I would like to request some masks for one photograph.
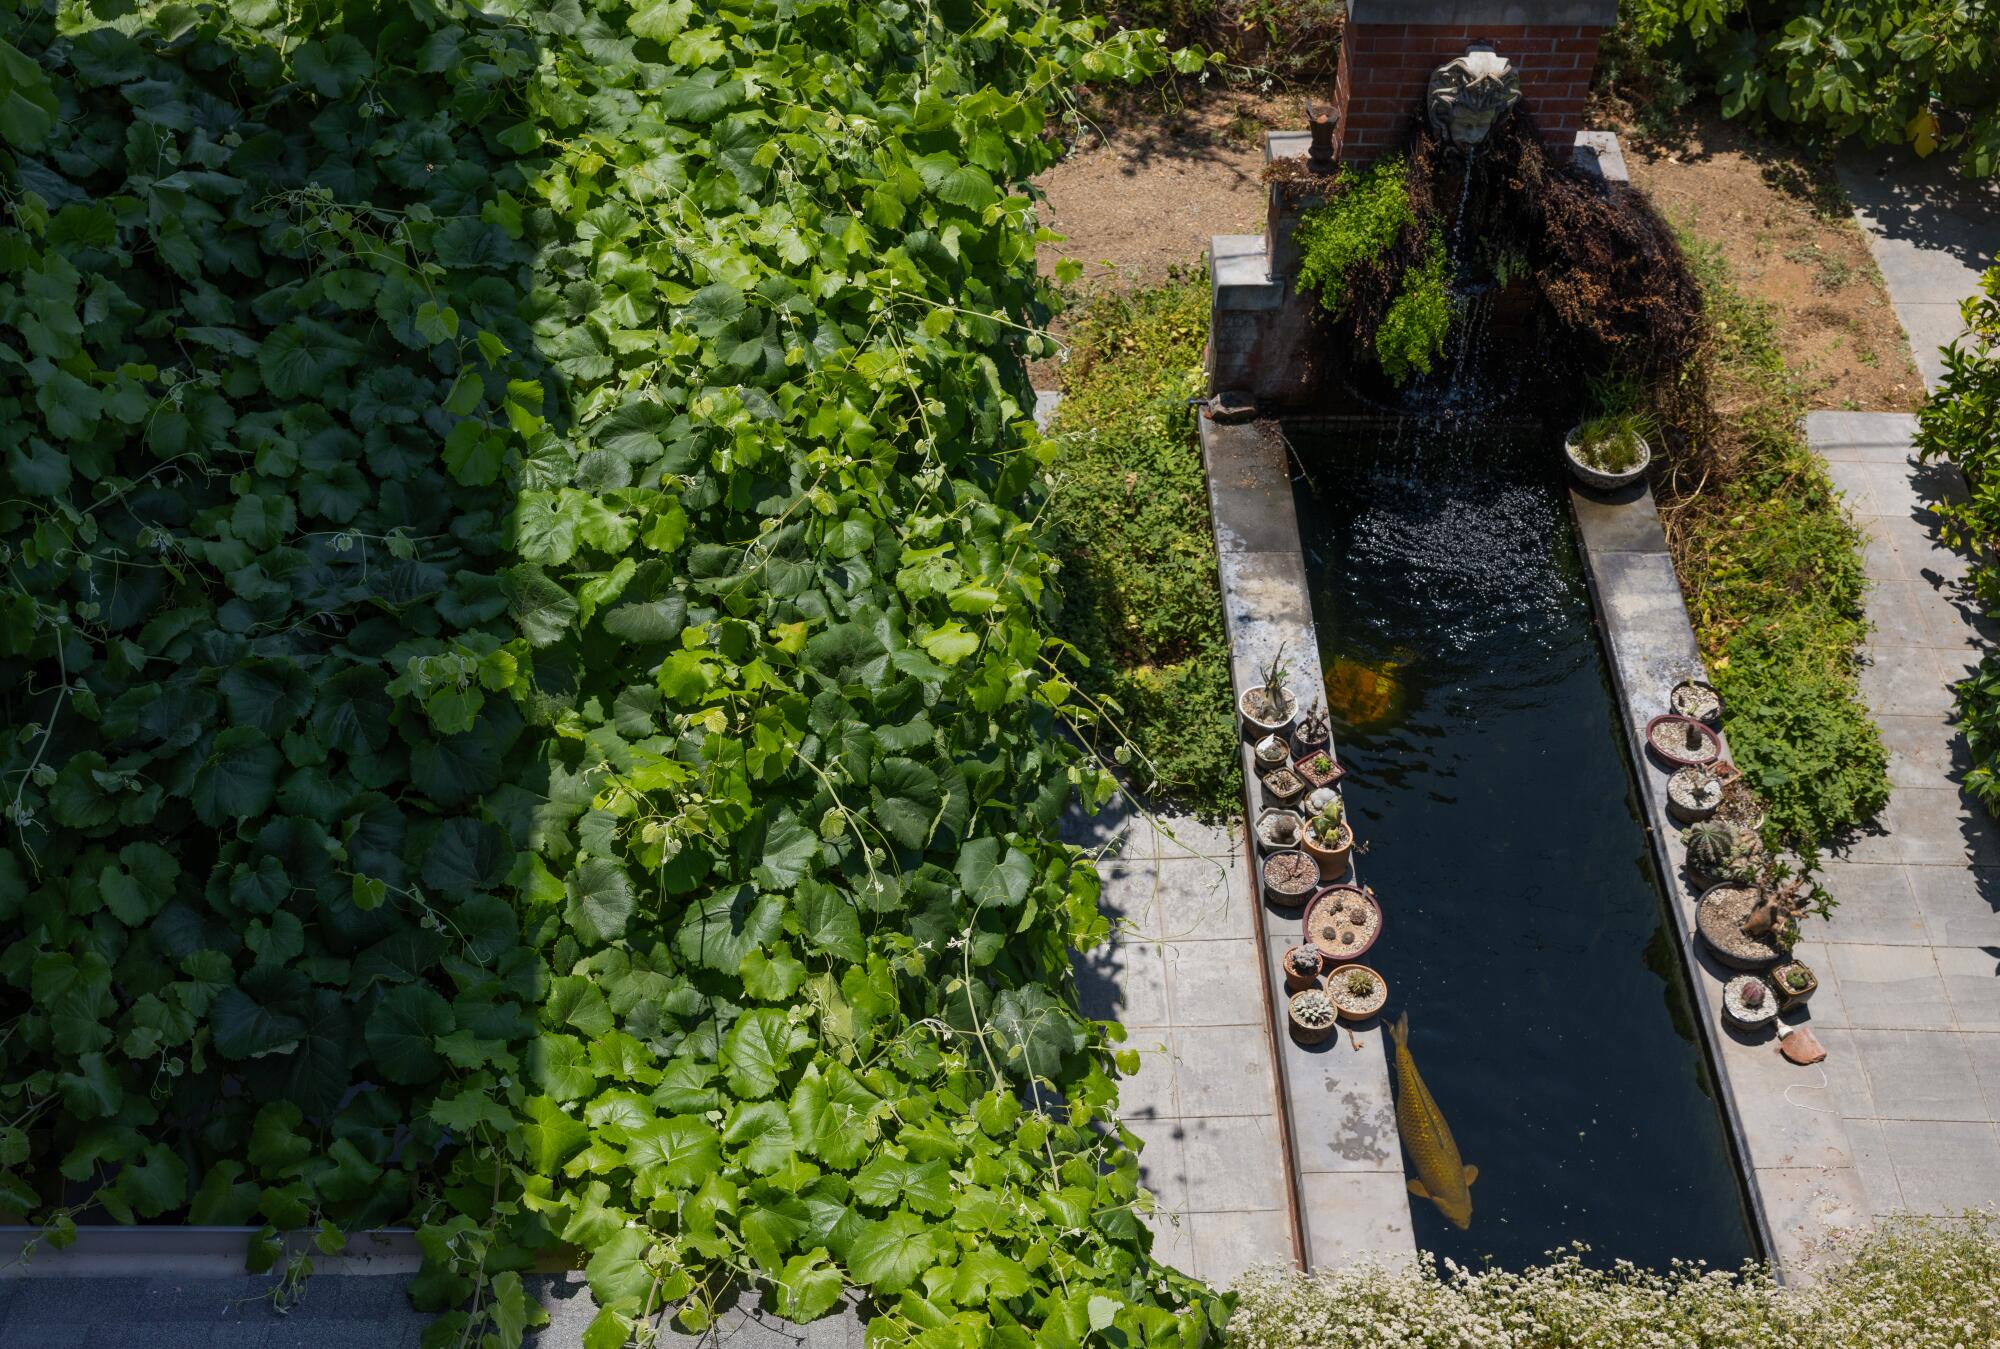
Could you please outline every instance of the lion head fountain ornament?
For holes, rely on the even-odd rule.
[[[1496,123],[1520,98],[1519,77],[1514,65],[1487,44],[1475,43],[1463,55],[1438,68],[1431,77],[1426,103],[1431,127],[1461,149],[1472,150],[1482,144]]]

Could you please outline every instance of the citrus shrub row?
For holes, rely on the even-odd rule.
[[[417,1225],[429,1343],[517,1345],[540,1316],[518,1276],[538,1255],[574,1250],[601,1309],[585,1343],[614,1347],[671,1312],[693,1329],[738,1285],[798,1321],[866,1295],[873,1338],[943,1344],[1205,1341],[1223,1306],[1149,1257],[1132,1137],[1114,1123],[1119,1030],[1077,1013],[1068,952],[1104,937],[1093,870],[1054,831],[1065,804],[1109,785],[1062,737],[1074,711],[1046,632],[1053,567],[1029,522],[1053,449],[1033,432],[1022,357],[1043,307],[1025,179],[1055,156],[1047,121],[1070,86],[1161,71],[1169,53],[1042,0],[907,7],[850,0],[687,0],[102,7],[45,0],[0,19],[0,564],[0,805],[0,970],[12,1009],[0,1047],[0,1203],[66,1238],[78,1218],[265,1225],[252,1261],[273,1262],[282,1230]]]

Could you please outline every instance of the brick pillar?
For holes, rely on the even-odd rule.
[[[1616,21],[1617,0],[1350,0],[1334,91],[1337,152],[1344,161],[1366,162],[1403,147],[1423,110],[1431,73],[1476,42],[1488,42],[1517,68],[1523,100],[1535,117],[1546,141],[1566,154],[1582,124],[1582,113],[1594,71],[1600,35]]]

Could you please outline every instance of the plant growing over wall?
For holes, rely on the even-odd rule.
[[[1447,273],[1448,260],[1443,235],[1433,232],[1419,263],[1405,272],[1399,288],[1374,335],[1374,349],[1384,371],[1398,385],[1430,372],[1435,361],[1443,352],[1454,314]]]
[[[1323,310],[1334,317],[1345,313],[1350,303],[1353,276],[1361,269],[1376,267],[1417,222],[1407,183],[1408,162],[1400,157],[1384,160],[1360,170],[1344,165],[1338,170],[1328,200],[1301,213],[1293,236],[1300,255],[1298,285],[1315,294]]]

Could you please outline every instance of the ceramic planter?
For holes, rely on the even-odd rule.
[[[1379,1014],[1386,1003],[1388,992],[1386,981],[1379,973],[1364,965],[1350,963],[1334,967],[1326,976],[1326,989],[1340,1019],[1351,1022],[1363,1022]],[[1364,978],[1369,986],[1365,992],[1355,991]]]
[[[1254,755],[1259,774],[1267,774],[1290,764],[1291,754],[1288,742],[1281,735],[1271,734],[1262,738],[1254,745]]]
[[[1319,886],[1321,878],[1317,862],[1307,854],[1298,850],[1286,850],[1270,853],[1259,867],[1263,893],[1268,901],[1277,906],[1295,909],[1303,905]]]
[[[1309,818],[1318,814],[1339,797],[1339,793],[1332,787],[1324,787],[1311,790],[1304,799],[1301,813]]]
[[[1669,778],[1666,796],[1668,814],[1681,824],[1693,824],[1713,817],[1722,802],[1724,787],[1722,781],[1708,766],[1688,766],[1676,770]]]
[[[1332,1001],[1318,988],[1309,988],[1293,994],[1287,1005],[1292,1034],[1302,1043],[1311,1044],[1323,1042],[1332,1035],[1338,1023],[1338,1013]]]
[[[1662,714],[1651,719],[1646,725],[1644,737],[1649,753],[1672,768],[1712,765],[1720,759],[1722,746],[1718,733],[1695,719],[1675,714]]]
[[[1281,767],[1261,777],[1262,805],[1268,808],[1291,809],[1300,801],[1307,789],[1307,785],[1290,767]]]
[[[1316,947],[1309,945],[1291,947],[1286,951],[1281,963],[1288,993],[1297,993],[1317,986],[1324,966],[1322,955]]]
[[[1763,1030],[1776,1020],[1779,1010],[1779,1000],[1766,983],[1755,974],[1743,974],[1730,979],[1724,990],[1722,1016],[1727,1023],[1739,1030],[1753,1033]]]
[[[1270,852],[1300,847],[1303,836],[1303,820],[1297,812],[1287,809],[1266,808],[1259,814],[1256,825],[1256,837],[1261,851]]]
[[[1674,686],[1670,694],[1669,705],[1673,713],[1695,719],[1712,728],[1719,729],[1723,719],[1723,705],[1720,695],[1711,684],[1704,680],[1690,678],[1682,680]]]
[[[1635,467],[1620,473],[1611,473],[1593,467],[1582,459],[1577,437],[1577,428],[1572,428],[1566,437],[1564,448],[1565,458],[1573,475],[1587,486],[1606,491],[1616,490],[1637,481],[1644,476],[1650,463],[1651,452],[1649,443],[1640,437],[1640,458]]]
[[[1239,712],[1246,739],[1259,740],[1268,735],[1286,735],[1296,714],[1296,698],[1282,687],[1276,691],[1275,707],[1265,687],[1260,684],[1244,691],[1239,700]]]
[[[1696,928],[1706,946],[1718,962],[1733,969],[1747,972],[1768,969],[1783,959],[1785,953],[1775,942],[1742,934],[1741,925],[1756,902],[1756,886],[1726,882],[1710,888],[1703,893],[1697,905]]]
[[[1312,753],[1298,755],[1293,761],[1293,769],[1311,788],[1316,789],[1330,787],[1338,783],[1346,774],[1346,770],[1331,754],[1324,751],[1316,751]]]
[[[1801,962],[1791,961],[1780,965],[1770,972],[1766,980],[1777,993],[1782,1011],[1805,1005],[1817,988],[1816,976],[1810,968]]]

